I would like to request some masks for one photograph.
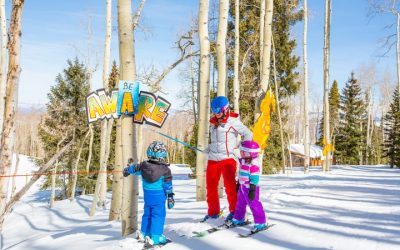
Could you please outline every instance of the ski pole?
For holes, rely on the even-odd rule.
[[[202,153],[204,153],[206,152],[190,144],[173,137],[163,133],[147,127],[148,126],[144,126],[144,127],[169,139],[176,142],[181,144],[188,148],[190,148],[190,149],[198,151]]]

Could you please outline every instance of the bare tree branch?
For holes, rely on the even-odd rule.
[[[136,12],[134,18],[133,16],[132,26],[132,30],[135,31],[135,29],[138,25],[138,22],[143,8],[146,1],[147,0],[141,0],[141,2]]]
[[[144,84],[149,86],[153,92],[159,92],[165,94],[167,93],[161,89],[161,83],[168,74],[176,67],[181,63],[187,59],[193,56],[198,56],[200,51],[196,51],[188,54],[187,50],[193,45],[194,45],[193,40],[193,35],[196,31],[191,29],[190,31],[180,36],[176,44],[179,50],[181,55],[179,59],[163,70],[159,75],[157,70],[153,65],[149,68],[143,70],[143,73],[138,76],[138,79]]]
[[[383,54],[382,54],[378,57],[386,57],[387,55],[391,50],[396,43],[396,41],[395,41],[391,43]]]
[[[197,51],[187,55],[182,54],[180,58],[175,62],[165,69],[156,81],[152,83],[152,87],[153,85],[156,89],[156,91],[159,91],[161,88],[160,84],[161,82],[170,72],[172,70],[178,65],[182,62],[189,58],[193,56],[197,56],[199,55],[199,51]]]

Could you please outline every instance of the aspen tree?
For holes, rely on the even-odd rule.
[[[12,0],[12,10],[10,20],[8,47],[8,61],[7,84],[4,109],[5,118],[3,128],[3,132],[0,139],[0,175],[8,175],[10,171],[12,162],[12,157],[14,145],[15,129],[15,116],[17,108],[17,99],[16,97],[18,92],[19,78],[21,70],[20,63],[20,51],[22,19],[22,15],[24,3],[24,0]],[[9,178],[1,178],[0,181],[0,232],[4,221],[4,216],[6,209],[7,190]]]
[[[303,112],[304,118],[304,131],[303,135],[304,137],[303,141],[304,147],[304,172],[308,174],[310,162],[310,139],[309,128],[308,105],[308,69],[307,46],[307,40],[308,18],[308,5],[307,0],[303,0],[304,5],[303,10],[303,20],[304,24],[303,29],[303,54],[304,76],[304,108]]]
[[[6,71],[6,65],[7,33],[6,26],[5,5],[5,0],[0,0],[0,21],[1,35],[0,68],[0,138],[3,130],[4,118],[5,118],[4,109],[5,103],[6,85],[6,78],[7,80]]]
[[[325,0],[325,13],[324,36],[324,50],[323,48],[324,54],[323,66],[324,72],[323,71],[324,81],[324,99],[323,104],[324,110],[323,108],[324,118],[324,133],[325,147],[331,145],[329,117],[330,117],[329,112],[329,65],[330,33],[331,9],[331,0]],[[323,166],[323,171],[330,171],[331,157],[331,153],[329,148],[325,156],[325,160]]]
[[[197,147],[202,150],[206,149],[208,147],[209,133],[209,118],[210,114],[209,110],[210,96],[209,92],[210,70],[210,46],[208,24],[209,0],[200,0],[199,9],[199,16],[198,20],[200,48],[199,87],[199,126],[197,143]],[[196,201],[202,201],[206,200],[205,183],[205,167],[207,163],[207,155],[200,152],[196,152],[197,155],[196,160]]]
[[[136,70],[134,48],[134,34],[132,30],[132,8],[130,0],[118,0],[118,32],[119,42],[120,74],[120,79],[123,80],[135,81],[136,75]],[[124,179],[122,198],[122,235],[125,236],[136,231],[138,227],[138,177],[132,175]],[[122,155],[121,160],[123,164],[128,162],[128,158],[133,158],[136,163],[138,160],[138,153],[136,131],[136,127],[133,123],[131,117],[121,116],[121,143]]]
[[[95,191],[93,195],[93,200],[90,212],[90,215],[93,216],[95,212],[97,204],[103,207],[105,206],[105,202],[107,187],[107,168],[108,156],[106,156],[107,132],[108,131],[107,127],[108,123],[107,120],[102,120],[101,123],[100,153],[100,165],[98,177],[96,183]],[[106,25],[105,40],[104,45],[103,68],[102,72],[103,88],[107,91],[109,90],[108,85],[108,73],[110,62],[110,54],[111,32],[111,11],[112,7],[111,0],[106,0],[106,16],[105,21]]]
[[[227,96],[226,79],[227,72],[226,67],[226,46],[227,30],[228,22],[229,4],[229,0],[219,0],[219,9],[218,28],[216,49],[217,53],[217,68],[218,72],[217,85],[217,96]]]

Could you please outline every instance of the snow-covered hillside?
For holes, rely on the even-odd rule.
[[[333,249],[400,249],[400,170],[381,166],[339,166],[333,168],[331,173],[323,173],[318,169],[312,170],[310,174],[304,175],[300,170],[288,175],[261,176],[262,200],[270,223],[277,224],[268,231],[260,233],[251,238],[239,238],[237,234],[249,228],[240,228],[224,230],[202,238],[190,237],[192,231],[209,228],[209,225],[196,222],[206,214],[206,202],[195,202],[195,180],[190,180],[180,177],[174,181],[176,200],[175,208],[167,211],[167,217],[165,234],[172,239],[174,243],[166,245],[163,249],[202,249]],[[69,249],[141,249],[142,245],[131,237],[120,238],[120,222],[108,222],[108,210],[99,210],[93,218],[88,216],[92,196],[80,196],[73,203],[68,200],[57,202],[53,210],[48,207],[49,191],[38,191],[37,186],[23,200],[16,205],[12,213],[7,217],[3,234],[3,249]],[[24,182],[26,177],[20,177],[20,181]],[[227,206],[223,200],[222,207]]]

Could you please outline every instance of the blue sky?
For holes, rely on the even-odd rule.
[[[94,74],[93,85],[94,90],[101,87],[101,75],[104,37],[105,1],[93,0],[72,0],[66,1],[36,0],[26,1],[23,15],[22,52],[21,64],[22,69],[19,93],[19,101],[22,106],[45,104],[50,87],[55,84],[54,78],[66,65],[66,59],[78,56],[83,60],[88,52],[88,45],[86,28],[88,23],[91,19],[93,30],[92,42],[90,46],[92,67],[98,52],[99,68]],[[377,64],[378,72],[383,72],[389,68],[394,76],[395,62],[395,56],[394,51],[390,52],[387,57],[383,58],[376,57],[385,50],[380,49],[379,41],[387,35],[395,32],[395,27],[385,31],[385,26],[394,22],[394,16],[384,15],[368,18],[368,1],[362,0],[333,0],[332,15],[330,74],[330,80],[337,79],[340,87],[344,85],[352,70],[356,70],[363,64]],[[190,0],[147,0],[142,15],[144,24],[151,32],[144,35],[140,30],[136,36],[136,59],[138,68],[153,64],[159,69],[166,67],[179,56],[177,51],[173,47],[178,35],[189,28],[191,19],[198,12],[198,1]],[[310,83],[311,93],[320,99],[322,87],[323,34],[324,6],[323,1],[317,0],[309,0],[310,13],[308,43]],[[176,95],[184,84],[179,77],[179,70],[175,70],[164,82],[164,87],[169,94],[163,96],[178,106],[182,102],[176,99]],[[116,13],[116,1],[113,1],[112,59],[118,60]],[[302,37],[302,22],[293,28],[293,36],[297,38],[300,46]],[[295,53],[302,56],[302,49],[299,45]],[[133,7],[137,7],[139,0],[133,0]],[[8,0],[8,12],[10,4]],[[302,62],[298,65],[302,68]]]

